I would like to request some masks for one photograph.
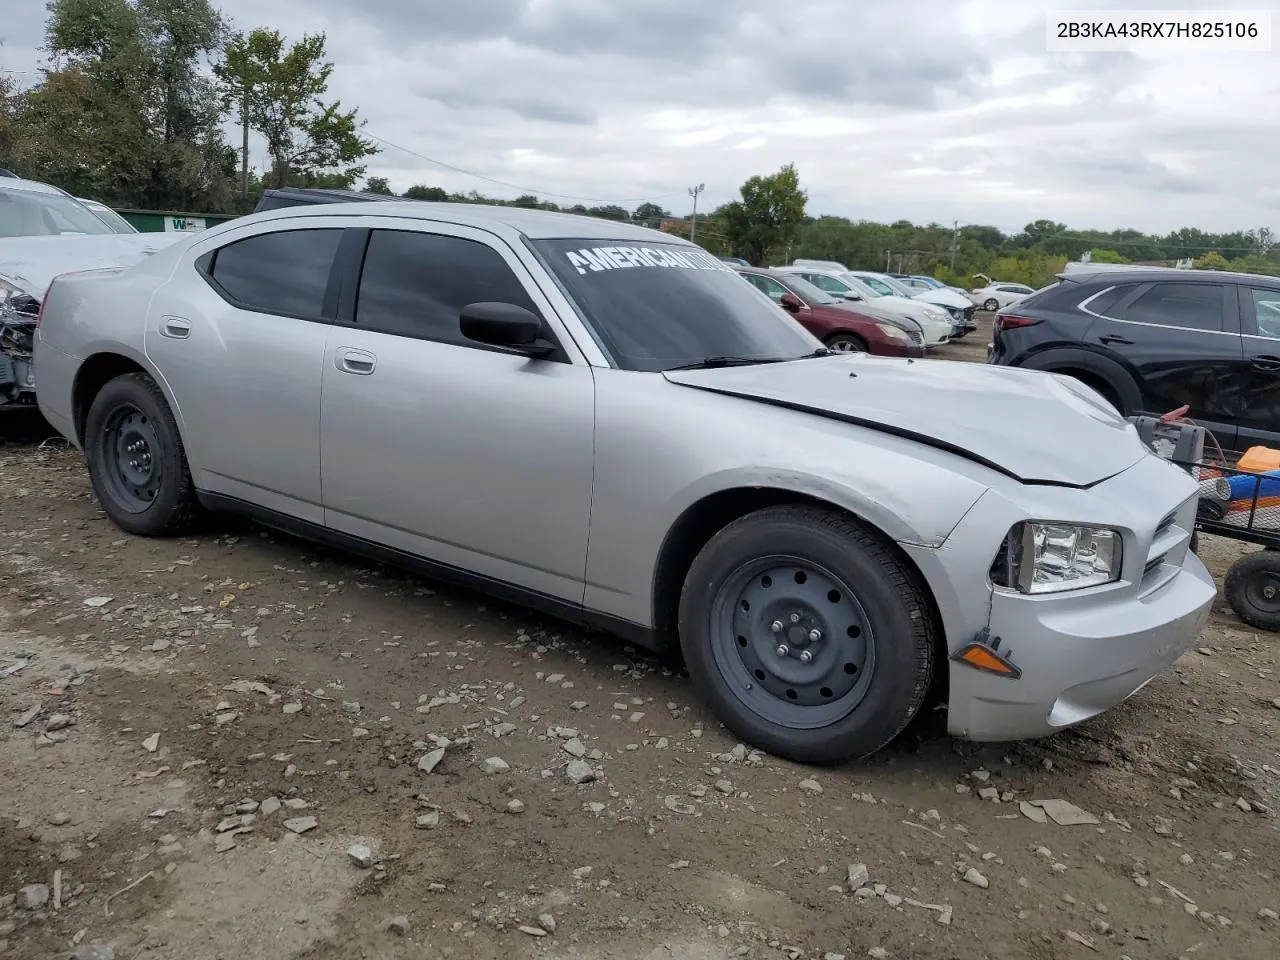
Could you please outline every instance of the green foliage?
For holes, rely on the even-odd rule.
[[[450,199],[448,192],[439,187],[431,187],[424,185],[413,185],[402,196],[408,199],[442,202]]]
[[[59,67],[46,72],[43,81],[24,95],[9,122],[23,131],[10,142],[19,166],[30,175],[121,204],[180,210],[197,203],[221,206],[228,199],[227,169],[233,160],[221,134],[222,107],[213,84],[201,72],[201,62],[219,48],[226,33],[225,21],[207,0],[51,0],[45,42]]]
[[[725,235],[734,253],[754,264],[761,264],[773,256],[784,256],[794,242],[805,215],[806,193],[800,188],[798,175],[794,163],[788,163],[773,175],[751,177],[740,187],[741,199],[730,202],[715,212],[715,216],[722,222]]]
[[[356,181],[367,169],[360,161],[379,152],[378,146],[358,134],[364,123],[356,119],[357,110],[343,110],[340,100],[328,103],[321,99],[327,91],[334,64],[325,60],[325,34],[306,35],[288,48],[280,31],[259,27],[246,34],[238,34],[226,44],[223,60],[214,67],[226,104],[238,98],[249,127],[264,137],[272,161],[268,181],[274,187],[297,184],[299,178],[322,171],[336,173],[347,187]],[[106,2],[102,0],[77,0],[81,2]]]
[[[371,177],[366,180],[364,188],[365,192],[383,195],[394,195],[394,193],[390,188],[388,180],[383,177]]]
[[[1210,250],[1195,259],[1194,265],[1197,269],[1212,270],[1226,270],[1228,267],[1228,261],[1217,250]]]
[[[1090,252],[1090,260],[1094,263],[1117,264],[1126,264],[1132,262],[1116,251],[1102,248],[1092,248]]]

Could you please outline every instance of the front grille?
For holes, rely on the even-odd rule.
[[[917,345],[924,345],[925,341],[923,333],[917,330],[907,331],[913,343]]]

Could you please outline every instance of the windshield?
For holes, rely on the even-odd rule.
[[[72,198],[66,196],[0,188],[0,237],[54,236],[84,234],[110,234],[111,230],[87,208]]]
[[[886,289],[882,291],[872,287],[868,281],[852,273],[842,273],[839,278],[844,282],[855,292],[859,293],[866,299],[875,299],[883,296],[892,295],[892,291]]]
[[[864,281],[882,294],[890,296],[896,295],[910,299],[914,297],[915,293],[894,279],[887,277],[864,277]]]
[[[138,232],[126,219],[105,205],[98,203],[85,202],[86,207],[110,228],[111,232],[129,234]]]
[[[795,293],[808,302],[826,305],[842,303],[843,298],[834,297],[802,276],[792,274],[787,276],[786,283],[792,288]]]
[[[661,241],[642,245],[623,245],[587,239],[532,240],[532,245],[573,300],[602,347],[623,370],[660,371],[723,356],[756,360],[800,359],[821,348],[821,343],[732,269],[699,248]]]

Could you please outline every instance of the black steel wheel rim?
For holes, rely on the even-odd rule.
[[[162,479],[159,439],[153,419],[133,404],[122,403],[115,406],[106,416],[100,443],[103,478],[114,498],[121,507],[132,513],[141,513],[148,509],[159,495]]]
[[[1245,581],[1244,592],[1249,604],[1270,616],[1280,615],[1280,571],[1261,570],[1256,572]]]
[[[749,710],[769,722],[796,730],[824,728],[850,715],[864,700],[874,674],[875,642],[869,619],[855,592],[836,575],[818,563],[791,556],[772,556],[749,561],[732,572],[717,591],[710,612],[712,656],[726,685]]]

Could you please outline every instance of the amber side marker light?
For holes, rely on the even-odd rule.
[[[983,672],[991,673],[1011,679],[1019,679],[1022,674],[1021,669],[1006,659],[990,647],[980,643],[973,642],[965,646],[954,655],[953,659],[967,664]]]

